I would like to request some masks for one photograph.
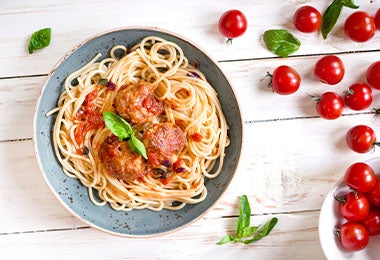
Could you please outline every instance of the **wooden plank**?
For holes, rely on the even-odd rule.
[[[59,230],[47,232],[35,232],[16,234],[11,234],[0,236],[0,246],[7,249],[7,257],[12,259],[29,257],[41,259],[74,259],[85,254],[86,258],[99,259],[138,259],[142,258],[163,259],[176,259],[180,258],[205,259],[215,258],[230,259],[306,259],[312,255],[312,259],[323,259],[323,254],[319,244],[317,227],[318,219],[318,212],[307,212],[301,213],[276,215],[280,221],[269,236],[251,245],[236,244],[216,245],[217,241],[227,234],[234,234],[236,218],[210,219],[202,219],[189,226],[167,235],[140,239],[116,237],[105,234],[93,229],[84,228],[71,230]],[[252,216],[250,225],[258,225],[269,219],[271,215],[265,216]],[[21,244],[23,250],[19,249]]]
[[[192,40],[198,44],[215,59],[219,61],[228,60],[274,57],[266,48],[262,40],[262,35],[266,30],[279,28],[287,29],[300,39],[302,45],[295,55],[303,55],[321,53],[333,53],[375,50],[379,49],[380,34],[376,34],[370,42],[358,44],[347,39],[342,30],[334,29],[327,40],[323,40],[319,33],[306,34],[296,31],[292,23],[292,16],[298,7],[304,4],[304,1],[292,2],[277,0],[272,2],[269,8],[266,0],[234,2],[233,7],[228,0],[218,1],[218,5],[201,1],[188,1],[176,6],[175,12],[167,15],[168,6],[152,0],[144,1],[144,8],[137,8],[139,1],[113,1],[112,5],[105,1],[87,1],[79,2],[65,0],[49,5],[45,5],[44,1],[34,1],[28,4],[3,1],[0,13],[0,25],[12,24],[12,26],[1,26],[0,31],[3,37],[0,43],[0,64],[7,64],[0,71],[0,78],[23,75],[38,75],[48,73],[56,62],[71,48],[93,35],[112,29],[129,26],[153,26],[172,31]],[[218,31],[217,24],[222,13],[229,9],[241,9],[248,18],[249,26],[245,34],[234,41],[233,45],[226,45],[225,40]],[[53,31],[51,45],[47,48],[30,55],[26,52],[29,38],[34,31],[45,27],[51,27]],[[365,1],[360,3],[360,8],[371,13],[375,13],[376,7],[374,1]],[[335,28],[341,28],[346,17],[351,13],[353,9],[345,8]],[[321,1],[314,1],[310,3],[322,12],[327,8],[328,3]],[[80,26],[76,25],[80,20]],[[127,10],[133,8],[132,12]]]

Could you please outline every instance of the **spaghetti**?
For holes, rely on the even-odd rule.
[[[183,208],[187,203],[194,204],[202,201],[208,196],[204,178],[215,178],[222,171],[225,149],[229,143],[227,132],[228,127],[215,91],[197,66],[191,65],[179,45],[161,38],[149,36],[145,38],[138,44],[130,48],[118,45],[111,49],[109,58],[100,59],[101,54],[96,55],[90,62],[67,77],[65,81],[65,89],[60,96],[57,107],[48,114],[57,113],[53,134],[53,138],[55,153],[63,168],[64,173],[70,177],[79,179],[88,189],[90,199],[95,204],[100,206],[108,203],[116,210],[148,209],[158,211],[164,209],[177,210]],[[142,123],[130,123],[138,139],[144,140],[144,132],[150,124],[167,123],[180,127],[185,137],[185,144],[177,156],[178,160],[172,165],[161,165],[155,168],[155,172],[166,173],[165,178],[156,174],[144,174],[138,178],[132,179],[118,178],[108,172],[99,155],[102,146],[113,134],[105,125],[101,114],[106,111],[115,112],[115,103],[119,93],[135,84],[146,84],[153,91],[155,100],[164,104],[162,113]],[[149,164],[149,159],[143,163]],[[174,164],[180,164],[174,169]],[[123,52],[122,58],[118,55]]]

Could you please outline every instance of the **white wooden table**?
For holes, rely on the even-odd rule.
[[[370,42],[359,44],[348,40],[343,33],[342,24],[352,9],[344,9],[340,19],[326,41],[319,33],[305,34],[296,31],[291,23],[293,11],[307,2],[323,12],[331,1],[293,1],[275,0],[237,1],[223,0],[210,2],[198,0],[188,1],[110,1],[96,0],[20,1],[0,0],[0,237],[1,259],[117,259],[125,258],[172,259],[213,259],[217,257],[224,259],[324,259],[318,236],[318,221],[321,205],[326,195],[351,163],[378,156],[380,151],[358,155],[347,148],[344,139],[346,131],[355,124],[366,124],[374,127],[380,135],[380,119],[374,119],[371,109],[380,106],[380,92],[374,91],[374,104],[368,110],[360,112],[345,109],[343,117],[330,121],[319,118],[314,110],[315,103],[307,95],[331,90],[341,93],[352,83],[365,80],[365,70],[373,62],[380,59],[380,30]],[[112,236],[90,227],[74,217],[59,203],[47,186],[37,166],[32,143],[32,122],[36,102],[47,75],[56,62],[72,47],[91,36],[107,30],[132,25],[153,26],[178,33],[197,43],[218,62],[232,83],[240,104],[244,126],[243,150],[237,172],[226,193],[204,217],[187,227],[166,235],[141,239]],[[252,210],[251,224],[259,224],[275,215],[280,220],[270,236],[252,245],[234,244],[219,246],[215,243],[224,235],[233,233],[238,213],[238,198],[244,194],[248,195]],[[272,93],[260,79],[279,65],[292,65],[302,76],[302,86],[298,92],[289,96],[280,96]],[[264,31],[273,28],[289,29],[303,44],[294,55],[286,59],[276,57],[265,48],[261,37]],[[346,74],[342,82],[336,86],[324,86],[313,78],[313,66],[322,55],[328,53],[338,54],[346,65]],[[245,34],[229,46],[218,32],[217,25],[220,15],[228,9],[240,9],[247,15],[249,27]],[[29,55],[26,47],[31,33],[45,27],[52,27],[52,41],[49,47]],[[374,13],[380,5],[380,1],[356,1],[362,10]]]

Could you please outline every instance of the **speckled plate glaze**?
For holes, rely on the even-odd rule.
[[[236,169],[240,155],[242,142],[242,122],[240,112],[236,98],[228,80],[215,62],[193,43],[176,34],[155,28],[137,27],[129,27],[107,32],[95,36],[81,43],[68,52],[57,64],[49,74],[38,101],[34,119],[34,147],[39,166],[49,186],[62,204],[74,215],[89,225],[112,234],[123,236],[148,236],[161,234],[178,229],[198,219],[215,204],[230,183]],[[222,173],[216,178],[205,181],[208,191],[207,199],[199,204],[186,206],[182,209],[177,211],[164,210],[157,212],[146,210],[134,210],[129,212],[115,211],[108,205],[100,207],[93,204],[89,199],[87,189],[78,180],[67,177],[63,172],[54,152],[52,141],[52,132],[55,116],[46,117],[46,113],[56,106],[59,96],[62,91],[65,78],[71,73],[86,64],[99,52],[103,54],[102,58],[107,57],[111,47],[118,44],[129,46],[136,44],[143,38],[151,35],[161,37],[178,44],[183,50],[190,62],[197,60],[200,64],[200,68],[217,92],[229,126],[228,134],[230,139],[230,144],[226,151],[225,162]]]

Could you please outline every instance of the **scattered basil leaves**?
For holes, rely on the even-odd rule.
[[[105,122],[106,125],[114,135],[118,137],[120,141],[128,139],[128,144],[130,148],[132,151],[137,153],[144,157],[145,159],[149,159],[147,157],[146,150],[144,145],[139,139],[135,137],[135,134],[132,128],[128,122],[123,118],[110,111],[107,111],[103,113],[103,118]]]
[[[334,27],[342,11],[343,7],[347,7],[349,8],[356,9],[360,7],[356,5],[353,0],[334,0],[328,7],[324,13],[322,17],[322,19],[321,32],[324,39],[327,39],[328,34],[329,34]]]
[[[51,28],[43,28],[45,29],[41,29],[33,33],[29,41],[28,48],[29,54],[31,54],[36,50],[38,50],[48,46],[50,44],[51,38]]]
[[[268,30],[264,32],[263,39],[266,46],[270,51],[277,55],[281,57],[287,57],[298,50],[301,44],[301,42],[292,34],[287,30],[285,29],[271,29],[273,30]]]
[[[277,217],[272,218],[264,224],[259,226],[250,226],[251,211],[248,199],[246,195],[243,195],[240,200],[239,205],[239,217],[236,224],[236,235],[228,235],[224,236],[221,240],[217,242],[217,245],[220,245],[232,242],[237,243],[235,242],[240,242],[246,244],[250,244],[261,239],[270,234],[270,233],[277,223],[279,218],[275,218]]]

